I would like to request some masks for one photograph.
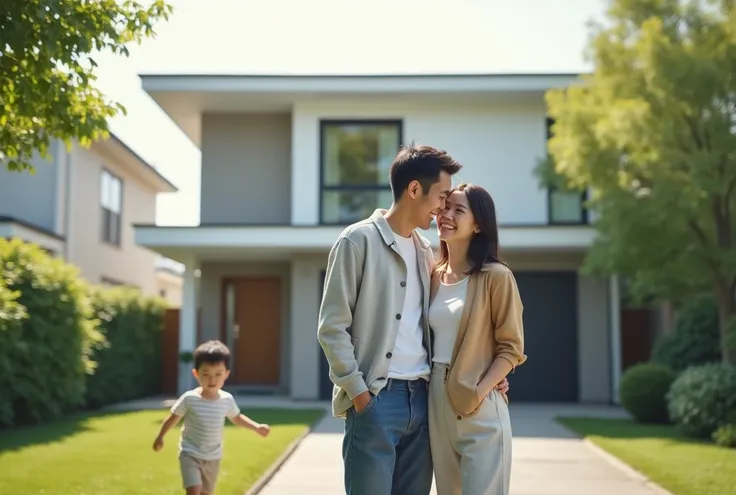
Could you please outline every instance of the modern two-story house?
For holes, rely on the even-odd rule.
[[[528,360],[511,378],[514,400],[542,402],[608,402],[614,399],[620,370],[618,287],[616,279],[596,279],[579,274],[580,264],[595,235],[580,196],[541,188],[532,170],[544,152],[549,129],[543,93],[548,89],[576,83],[576,74],[473,75],[268,76],[260,75],[143,75],[143,88],[202,151],[201,225],[189,227],[163,227],[143,222],[135,226],[137,243],[185,264],[179,338],[181,351],[191,351],[198,341],[219,337],[233,348],[231,384],[285,394],[296,399],[329,398],[331,390],[326,364],[316,338],[317,318],[328,251],[345,226],[391,204],[387,170],[400,145],[412,141],[445,149],[465,166],[456,181],[475,182],[491,190],[498,209],[503,256],[515,272],[525,307],[524,319]],[[437,234],[432,230],[423,233],[437,246]]]
[[[75,144],[68,150],[63,142],[55,141],[50,148],[51,158],[47,160],[38,156],[33,159],[34,172],[10,172],[0,164],[0,237],[16,237],[35,243],[78,267],[84,277],[92,283],[108,286],[121,285],[136,287],[145,295],[158,295],[160,282],[156,269],[157,253],[135,243],[133,223],[155,222],[157,194],[175,192],[177,188],[117,137],[112,135],[107,139],[94,142],[89,149]]]

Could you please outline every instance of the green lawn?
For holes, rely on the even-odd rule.
[[[726,449],[708,443],[695,441],[682,436],[671,426],[663,426],[641,425],[625,420],[594,419],[584,418],[560,418],[559,422],[586,437],[594,443],[645,475],[653,481],[676,495],[736,495],[736,449]]]
[[[177,456],[179,429],[174,429],[167,435],[164,449],[157,453],[152,450],[152,444],[167,410],[103,414],[83,414],[43,426],[0,431],[0,485],[2,493],[32,495],[127,495],[131,494],[182,495]],[[218,495],[242,495],[278,457],[293,440],[322,415],[321,411],[300,411],[256,409],[242,411],[257,421],[270,424],[272,428],[270,436],[264,439],[247,430],[232,426],[226,427],[224,452],[217,492]]]

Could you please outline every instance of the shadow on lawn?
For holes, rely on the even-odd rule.
[[[99,411],[97,412],[84,412],[76,413],[61,419],[48,423],[15,427],[7,429],[0,429],[0,457],[4,453],[19,450],[29,446],[49,444],[55,443],[80,433],[97,430],[98,429],[91,424],[93,420],[104,417],[119,416],[127,412]]]

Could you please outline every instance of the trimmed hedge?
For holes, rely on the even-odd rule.
[[[51,256],[37,246],[20,241],[0,239],[0,426],[45,422],[85,406],[96,407],[153,394],[159,392],[163,320],[166,304],[162,299],[143,297],[137,290],[124,288],[105,289],[93,287],[86,283],[75,267]]]
[[[142,297],[137,290],[126,288],[114,288],[112,289],[94,289],[91,294],[92,303],[96,317],[100,322],[100,331],[107,340],[94,348],[93,359],[98,362],[95,372],[87,378],[87,406],[97,407],[159,393],[160,380],[163,321],[166,308],[165,300],[156,298]]]
[[[15,341],[22,330],[22,320],[28,317],[24,307],[17,302],[20,293],[9,289],[4,283],[4,276],[0,272],[0,386],[4,390],[10,390],[8,383],[12,377],[13,367],[11,352],[15,345],[19,345]],[[15,398],[11,395],[0,394],[0,425],[11,424],[15,413],[13,406]]]
[[[676,378],[676,374],[670,367],[656,363],[642,363],[630,367],[622,376],[620,388],[620,396],[622,404],[637,422],[644,423],[665,423],[669,422],[666,397],[671,385]]]
[[[86,375],[95,368],[90,356],[92,345],[102,340],[91,314],[87,293],[87,286],[74,267],[52,257],[39,247],[21,241],[0,239],[0,391],[0,425],[35,423],[50,420],[83,405]]]
[[[674,331],[659,338],[654,347],[652,355],[652,361],[666,365],[676,371],[683,371],[689,367],[714,362],[720,362],[721,356],[719,326],[716,300],[712,294],[705,294],[693,298],[680,308],[677,314]]]
[[[670,417],[680,430],[687,435],[698,438],[709,439],[718,428],[733,422],[733,415],[736,410],[736,366],[725,363],[711,363],[692,367],[681,373],[672,385],[667,397]]]

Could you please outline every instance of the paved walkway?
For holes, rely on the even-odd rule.
[[[653,485],[640,475],[580,440],[552,419],[556,416],[578,416],[619,417],[623,415],[618,409],[605,407],[512,405],[511,412],[514,433],[511,495],[650,495],[667,493]],[[302,443],[262,491],[259,495],[343,495],[342,478],[341,442],[343,422],[328,415]]]

